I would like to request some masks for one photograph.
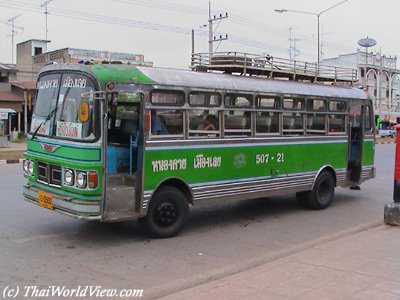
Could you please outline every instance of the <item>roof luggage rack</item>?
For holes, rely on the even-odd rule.
[[[357,70],[354,69],[322,65],[321,64],[304,62],[279,58],[273,57],[269,55],[260,55],[238,52],[216,52],[211,54],[207,53],[196,53],[192,54],[191,69],[195,71],[204,72],[215,72],[240,75],[245,76],[258,76],[270,78],[278,78],[301,81],[332,83],[353,83],[357,81]]]

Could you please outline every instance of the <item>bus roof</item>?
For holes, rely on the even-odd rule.
[[[87,72],[93,75],[100,83],[103,86],[111,81],[119,83],[155,84],[163,86],[175,86],[201,88],[215,90],[226,90],[247,92],[268,93],[310,95],[324,97],[331,97],[361,99],[365,100],[369,98],[366,93],[360,89],[356,88],[342,87],[331,85],[308,83],[292,81],[240,76],[225,74],[208,73],[196,72],[188,70],[180,70],[163,68],[145,67],[138,67],[130,65],[108,64],[82,65],[78,64],[56,64],[44,67],[40,72],[68,70]]]
[[[360,99],[366,100],[369,96],[362,90],[357,88],[341,87],[337,86],[293,81],[240,76],[225,74],[208,73],[196,72],[192,71],[144,67],[137,67],[143,74],[160,85],[184,86],[211,89],[221,89],[247,92],[270,93],[289,94],[308,95],[312,95],[324,97],[334,97]]]

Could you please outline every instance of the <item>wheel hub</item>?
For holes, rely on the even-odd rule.
[[[178,215],[177,211],[175,207],[172,203],[162,203],[157,209],[155,213],[155,219],[156,223],[162,226],[169,226],[173,224],[177,219]]]

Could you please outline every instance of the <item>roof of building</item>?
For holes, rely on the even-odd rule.
[[[0,101],[8,101],[12,102],[19,101],[23,101],[23,97],[12,92],[0,92]]]
[[[5,70],[15,73],[17,72],[16,65],[14,64],[9,64],[1,63],[0,61],[0,70]]]
[[[31,39],[27,40],[17,44],[18,45],[30,42],[43,42],[47,43],[51,42],[50,40],[36,39]]]
[[[36,88],[36,82],[32,81],[11,81],[10,84],[19,88],[26,90],[35,90]]]
[[[17,112],[13,109],[9,108],[0,108],[0,113],[15,113]]]

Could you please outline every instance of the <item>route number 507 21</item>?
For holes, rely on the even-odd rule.
[[[256,164],[266,164],[271,161],[277,161],[275,162],[280,163],[284,162],[284,153],[277,153],[276,156],[272,156],[269,154],[257,154],[256,157]]]

